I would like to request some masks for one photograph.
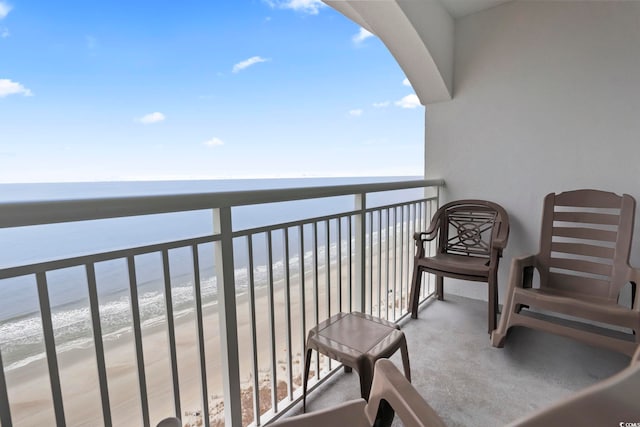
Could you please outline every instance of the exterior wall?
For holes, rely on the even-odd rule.
[[[456,22],[454,97],[452,101],[429,105],[426,109],[426,177],[445,178],[444,201],[465,198],[485,198],[502,204],[509,213],[512,226],[510,240],[500,268],[500,303],[502,303],[512,257],[537,252],[543,198],[547,193],[584,188],[592,188],[631,194],[640,203],[640,2],[514,1],[461,19]],[[445,291],[486,299],[486,286],[445,280]],[[631,264],[640,267],[640,220],[637,216]]]

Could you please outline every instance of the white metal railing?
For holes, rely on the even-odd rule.
[[[357,310],[395,321],[405,316],[413,261],[413,232],[424,230],[437,206],[441,180],[411,181],[337,186],[199,194],[0,204],[0,229],[193,211],[210,211],[213,225],[211,233],[185,238],[3,267],[0,271],[0,290],[17,279],[34,281],[44,352],[40,363],[51,388],[42,385],[50,402],[49,421],[59,426],[80,424],[129,425],[152,426],[165,416],[176,415],[192,425],[261,425],[281,414],[300,399],[305,331],[336,312]],[[95,359],[95,378],[82,384],[69,379],[78,373],[77,360],[66,356],[59,319],[60,308],[51,302],[56,292],[54,273],[72,270],[79,273],[86,297],[85,318],[75,329],[87,328],[92,338],[85,346]],[[264,204],[346,196],[354,198],[353,208],[310,217],[234,229],[232,209],[248,205],[258,213]],[[33,414],[34,409],[17,390],[24,378],[8,367],[9,344],[0,335],[0,426],[47,424]],[[111,279],[100,276],[105,264],[120,264],[120,273],[126,279],[129,325],[114,332],[106,330],[108,311],[101,285]],[[119,358],[133,348],[134,357],[130,388],[138,388],[135,401],[123,394],[118,368],[125,364],[106,359]],[[147,313],[145,278],[158,276],[163,313],[157,319]],[[388,203],[367,203],[367,199],[384,192],[425,188],[421,196]],[[316,386],[337,368],[327,358],[317,357],[312,368]],[[92,392],[97,393],[93,410],[73,406],[78,398]],[[159,357],[157,328],[166,330],[165,357]],[[129,337],[130,349],[119,347],[109,340],[112,335]],[[189,267],[179,274],[173,269],[176,257]],[[141,263],[148,257],[160,258],[153,268]],[[182,351],[181,342],[192,341],[195,349]],[[191,341],[186,337],[191,323],[196,331]],[[191,287],[176,289],[179,279]],[[423,297],[429,296],[433,288],[426,285]],[[168,369],[160,370],[150,367],[162,363]],[[157,390],[170,389],[168,398]]]

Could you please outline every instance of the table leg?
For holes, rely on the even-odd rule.
[[[374,372],[374,368],[375,360],[365,359],[359,363],[357,370],[359,375],[361,392],[361,397],[368,401],[371,389],[373,378]]]
[[[311,359],[312,349],[308,348],[306,352],[303,381],[303,413],[306,412],[306,399],[308,379]]]
[[[403,365],[405,376],[409,382],[411,382],[411,378],[410,365],[407,345],[406,343],[406,339],[403,335],[403,338],[400,346]]]

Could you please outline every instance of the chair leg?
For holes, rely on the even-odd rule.
[[[503,330],[507,327],[503,325],[503,322],[502,318],[499,325],[493,332],[492,330],[490,337],[492,347],[500,348],[504,347],[505,337],[506,339],[506,331]],[[504,313],[504,308],[503,311]]]
[[[416,261],[414,265],[412,281],[411,289],[410,294],[410,304],[411,318],[416,319],[418,318],[418,308],[420,296],[421,283],[422,279],[422,273]]]
[[[636,291],[637,291],[636,287],[636,283],[631,283],[631,294],[632,308],[637,308],[633,306],[633,305],[636,300]],[[632,332],[633,334],[636,338],[636,342],[640,343],[640,337],[637,332],[639,332],[635,329],[633,329]]]
[[[493,347],[502,348],[510,325],[512,315],[517,313],[518,304],[515,305],[513,291],[510,287],[507,291],[506,303],[504,303],[501,316],[500,321],[496,329],[491,332],[491,343]]]
[[[443,276],[439,275],[436,275],[436,289],[437,299],[441,301],[444,300],[443,285]]]
[[[406,338],[403,338],[400,348],[401,352],[403,367],[405,375],[405,376],[410,383],[411,381],[411,372],[410,367],[409,356],[406,342]]]
[[[491,334],[496,328],[497,319],[498,299],[497,274],[497,270],[490,275],[488,282],[488,333]]]
[[[312,349],[307,349],[306,353],[304,369],[303,386],[303,413],[306,412],[306,402],[307,388],[310,365],[311,359]]]
[[[393,423],[395,415],[395,411],[387,401],[381,398],[379,407],[376,416],[375,420],[374,427],[390,427]]]

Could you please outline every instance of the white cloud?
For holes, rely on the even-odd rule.
[[[212,147],[224,145],[224,143],[220,138],[214,137],[213,138],[204,142],[203,145],[210,147]]]
[[[365,29],[361,27],[358,33],[352,37],[352,40],[354,44],[359,45],[367,39],[374,36],[372,33]]]
[[[410,88],[411,84],[408,78],[405,78],[402,82],[402,84],[405,86],[409,86]]]
[[[264,0],[268,5],[273,8],[285,9],[289,9],[313,15],[319,14],[319,9],[326,6],[321,0]]]
[[[5,2],[1,1],[0,2],[0,19],[4,19],[9,13],[12,9],[12,6],[11,6]]]
[[[361,109],[353,109],[348,112],[349,115],[353,117],[358,117],[362,116],[363,112],[363,110]]]
[[[396,105],[402,108],[412,109],[421,106],[420,101],[417,95],[415,94],[410,94],[395,102],[395,106]]]
[[[13,81],[9,79],[0,79],[0,98],[12,95],[20,94],[24,96],[33,96],[32,92],[21,84]]]
[[[269,59],[266,59],[259,56],[254,56],[250,58],[249,58],[234,65],[232,71],[233,73],[237,73],[242,70],[247,68],[258,63],[265,62],[269,61]]]
[[[166,117],[163,113],[157,112],[152,112],[154,113],[147,114],[137,119],[137,121],[143,124],[151,124],[160,122],[165,121]]]
[[[376,108],[384,108],[389,106],[390,104],[390,102],[388,101],[381,101],[383,102],[378,102],[371,104]]]
[[[0,28],[0,38],[8,38],[10,35],[10,33],[8,29],[6,28]]]

